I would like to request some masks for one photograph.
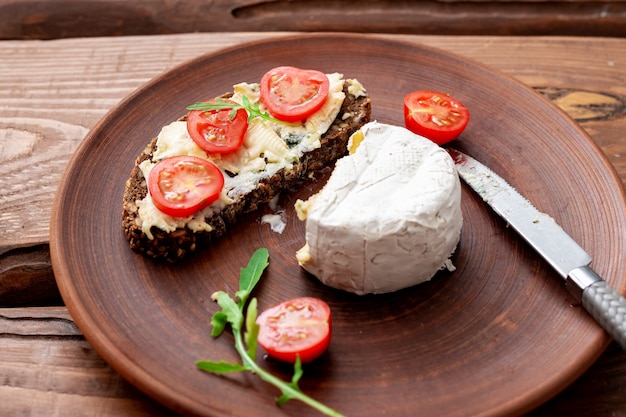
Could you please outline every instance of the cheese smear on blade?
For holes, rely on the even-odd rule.
[[[434,143],[403,128],[371,121],[351,137],[351,154],[339,160],[329,180],[322,190],[305,202],[299,201],[296,206],[299,217],[306,221],[306,245],[297,252],[298,263],[328,286],[359,294],[391,292],[429,280],[441,269],[453,267],[449,259],[459,242],[462,223],[460,182],[453,161],[446,151]]]

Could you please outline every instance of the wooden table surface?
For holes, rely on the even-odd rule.
[[[228,46],[265,37],[285,35],[281,33],[216,33],[68,39],[47,41],[0,41],[0,416],[169,416],[174,414],[140,392],[107,365],[82,336],[60,299],[50,264],[48,245],[48,227],[54,193],[69,157],[85,135],[105,113],[143,83],[190,58]],[[586,130],[610,160],[622,181],[626,182],[626,39],[608,38],[385,35],[430,45],[474,59],[502,71],[534,88],[563,109]],[[613,342],[596,363],[577,381],[556,397],[529,415],[537,416],[626,416],[626,355]]]

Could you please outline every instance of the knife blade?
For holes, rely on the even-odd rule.
[[[458,173],[462,180],[471,188],[533,248],[537,251],[564,280],[569,291],[584,308],[607,332],[622,348],[626,350],[626,300],[589,266],[593,258],[548,215],[540,211],[514,188],[492,170],[475,159],[455,149],[447,148],[449,153],[453,159]]]

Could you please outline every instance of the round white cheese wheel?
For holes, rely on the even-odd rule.
[[[403,128],[371,121],[352,137],[350,146],[353,153],[339,160],[329,180],[322,190],[307,201],[296,203],[300,219],[306,219],[306,245],[296,253],[300,265],[327,285],[358,294],[391,292],[429,280],[442,268],[454,269],[449,259],[459,242],[462,223],[460,182],[452,159],[446,151],[434,143]]]

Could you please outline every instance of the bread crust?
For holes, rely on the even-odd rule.
[[[227,205],[224,209],[205,220],[211,227],[211,231],[193,231],[188,228],[178,228],[172,232],[167,232],[153,226],[150,231],[153,236],[151,240],[142,230],[136,201],[143,199],[147,194],[147,183],[139,166],[140,163],[150,158],[156,149],[157,137],[152,140],[136,160],[125,186],[122,208],[122,228],[131,248],[136,251],[154,259],[171,263],[178,262],[191,253],[209,246],[225,234],[230,226],[242,215],[255,210],[269,201],[280,192],[292,187],[310,173],[321,169],[347,153],[347,144],[351,135],[371,119],[371,99],[367,96],[356,97],[348,93],[348,83],[346,82],[343,89],[346,96],[337,117],[326,133],[321,136],[321,147],[305,153],[289,168],[283,168],[271,177],[261,180],[254,190],[239,197],[233,204]],[[343,121],[343,114],[351,114]]]

